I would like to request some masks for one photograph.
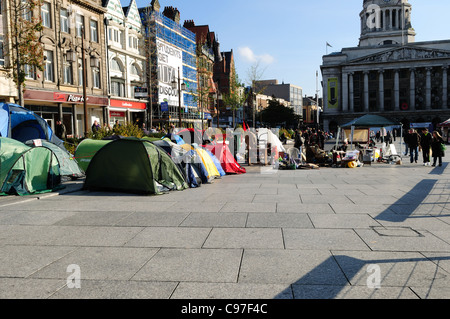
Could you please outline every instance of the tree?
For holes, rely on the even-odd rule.
[[[232,111],[233,117],[233,128],[236,128],[236,123],[235,114],[238,109],[243,106],[244,103],[247,99],[247,93],[244,92],[243,86],[240,82],[239,78],[237,74],[234,66],[233,65],[232,75],[230,83],[230,88],[228,93],[224,94],[223,99],[224,104],[229,107]]]
[[[252,110],[252,122],[254,127],[256,127],[256,108],[255,97],[260,94],[265,90],[265,87],[258,83],[263,77],[265,69],[261,69],[260,62],[258,59],[247,71],[247,80],[251,86],[250,89],[248,103]]]
[[[286,127],[297,127],[300,120],[300,116],[296,114],[293,108],[284,106],[277,100],[274,98],[269,101],[269,106],[263,110],[262,110],[260,114],[263,122],[268,124],[271,127],[283,126]]]
[[[28,72],[36,72],[36,70],[44,71],[44,61],[43,46],[40,42],[40,37],[39,32],[43,30],[41,15],[35,16],[37,9],[40,9],[43,0],[11,0],[8,3],[7,15],[8,14],[10,23],[8,25],[7,37],[8,41],[5,42],[11,46],[9,51],[8,49],[9,63],[8,69],[12,70],[9,74],[17,86],[18,94],[18,99],[17,104],[24,106],[23,92],[25,88],[25,79]]]

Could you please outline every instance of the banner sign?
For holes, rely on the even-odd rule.
[[[168,44],[157,38],[156,42],[158,53],[158,70],[157,74],[158,80],[158,103],[168,102],[169,105],[178,106],[179,102],[178,95],[178,88],[172,90],[172,81],[178,83],[178,69],[180,69],[180,77],[182,77],[183,66],[182,55],[182,51],[174,46]],[[181,99],[181,106],[183,106],[183,99]]]
[[[338,109],[339,105],[338,83],[338,78],[329,78],[328,81],[328,109]]]

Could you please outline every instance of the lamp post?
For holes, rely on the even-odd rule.
[[[81,43],[82,59],[82,63],[83,83],[83,97],[84,117],[84,125],[85,129],[84,136],[87,137],[89,131],[88,124],[87,103],[87,95],[86,90],[87,92],[86,84],[87,74],[85,58],[84,39],[84,26],[81,26]]]
[[[178,90],[178,96],[179,108],[178,106],[179,112],[179,127],[181,130],[182,126],[182,120],[181,109],[182,111],[181,104],[181,95],[182,91],[184,91],[186,87],[186,85],[185,83],[181,83],[180,74],[180,69],[178,66],[178,78],[176,81],[175,79],[171,82],[171,86],[173,90]]]

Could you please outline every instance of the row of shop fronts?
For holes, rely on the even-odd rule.
[[[36,113],[46,120],[54,130],[56,122],[61,118],[65,126],[67,137],[80,137],[84,136],[85,129],[84,124],[84,104],[83,95],[70,93],[42,91],[29,89],[25,91],[24,96],[26,108]],[[96,121],[102,125],[108,124],[111,128],[118,120],[121,125],[129,123],[143,123],[145,118],[145,114],[147,107],[147,103],[134,101],[113,99],[105,97],[87,95],[88,126]]]

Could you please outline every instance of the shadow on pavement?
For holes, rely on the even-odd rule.
[[[384,287],[386,278],[393,278],[396,282],[385,287],[394,287],[398,288],[393,294],[397,294],[397,298],[402,298],[403,292],[410,293],[408,286],[414,287],[418,280],[420,283],[420,288],[425,288],[425,292],[421,292],[423,297],[428,298],[432,289],[436,286],[436,278],[442,278],[445,271],[439,265],[440,262],[450,260],[450,256],[445,256],[426,258],[403,258],[363,260],[343,255],[330,256],[330,257],[307,274],[301,278],[274,297],[276,299],[284,298],[292,293],[293,299],[311,299],[360,298],[366,299],[371,297]],[[418,263],[435,263],[434,269],[428,267],[426,275],[428,281],[425,287],[423,279],[424,275]],[[367,288],[371,291],[368,295],[361,296],[350,293],[354,287]],[[346,282],[336,283],[336,278],[342,277],[342,275],[346,277]],[[328,275],[330,284],[324,285],[324,276]],[[376,278],[376,269],[379,269],[379,280],[378,285]],[[340,269],[334,271],[330,269],[330,262],[335,264],[334,269]],[[400,263],[410,264],[403,267],[398,265]],[[398,284],[398,280],[403,281],[403,285]],[[391,294],[388,298],[393,298]]]

